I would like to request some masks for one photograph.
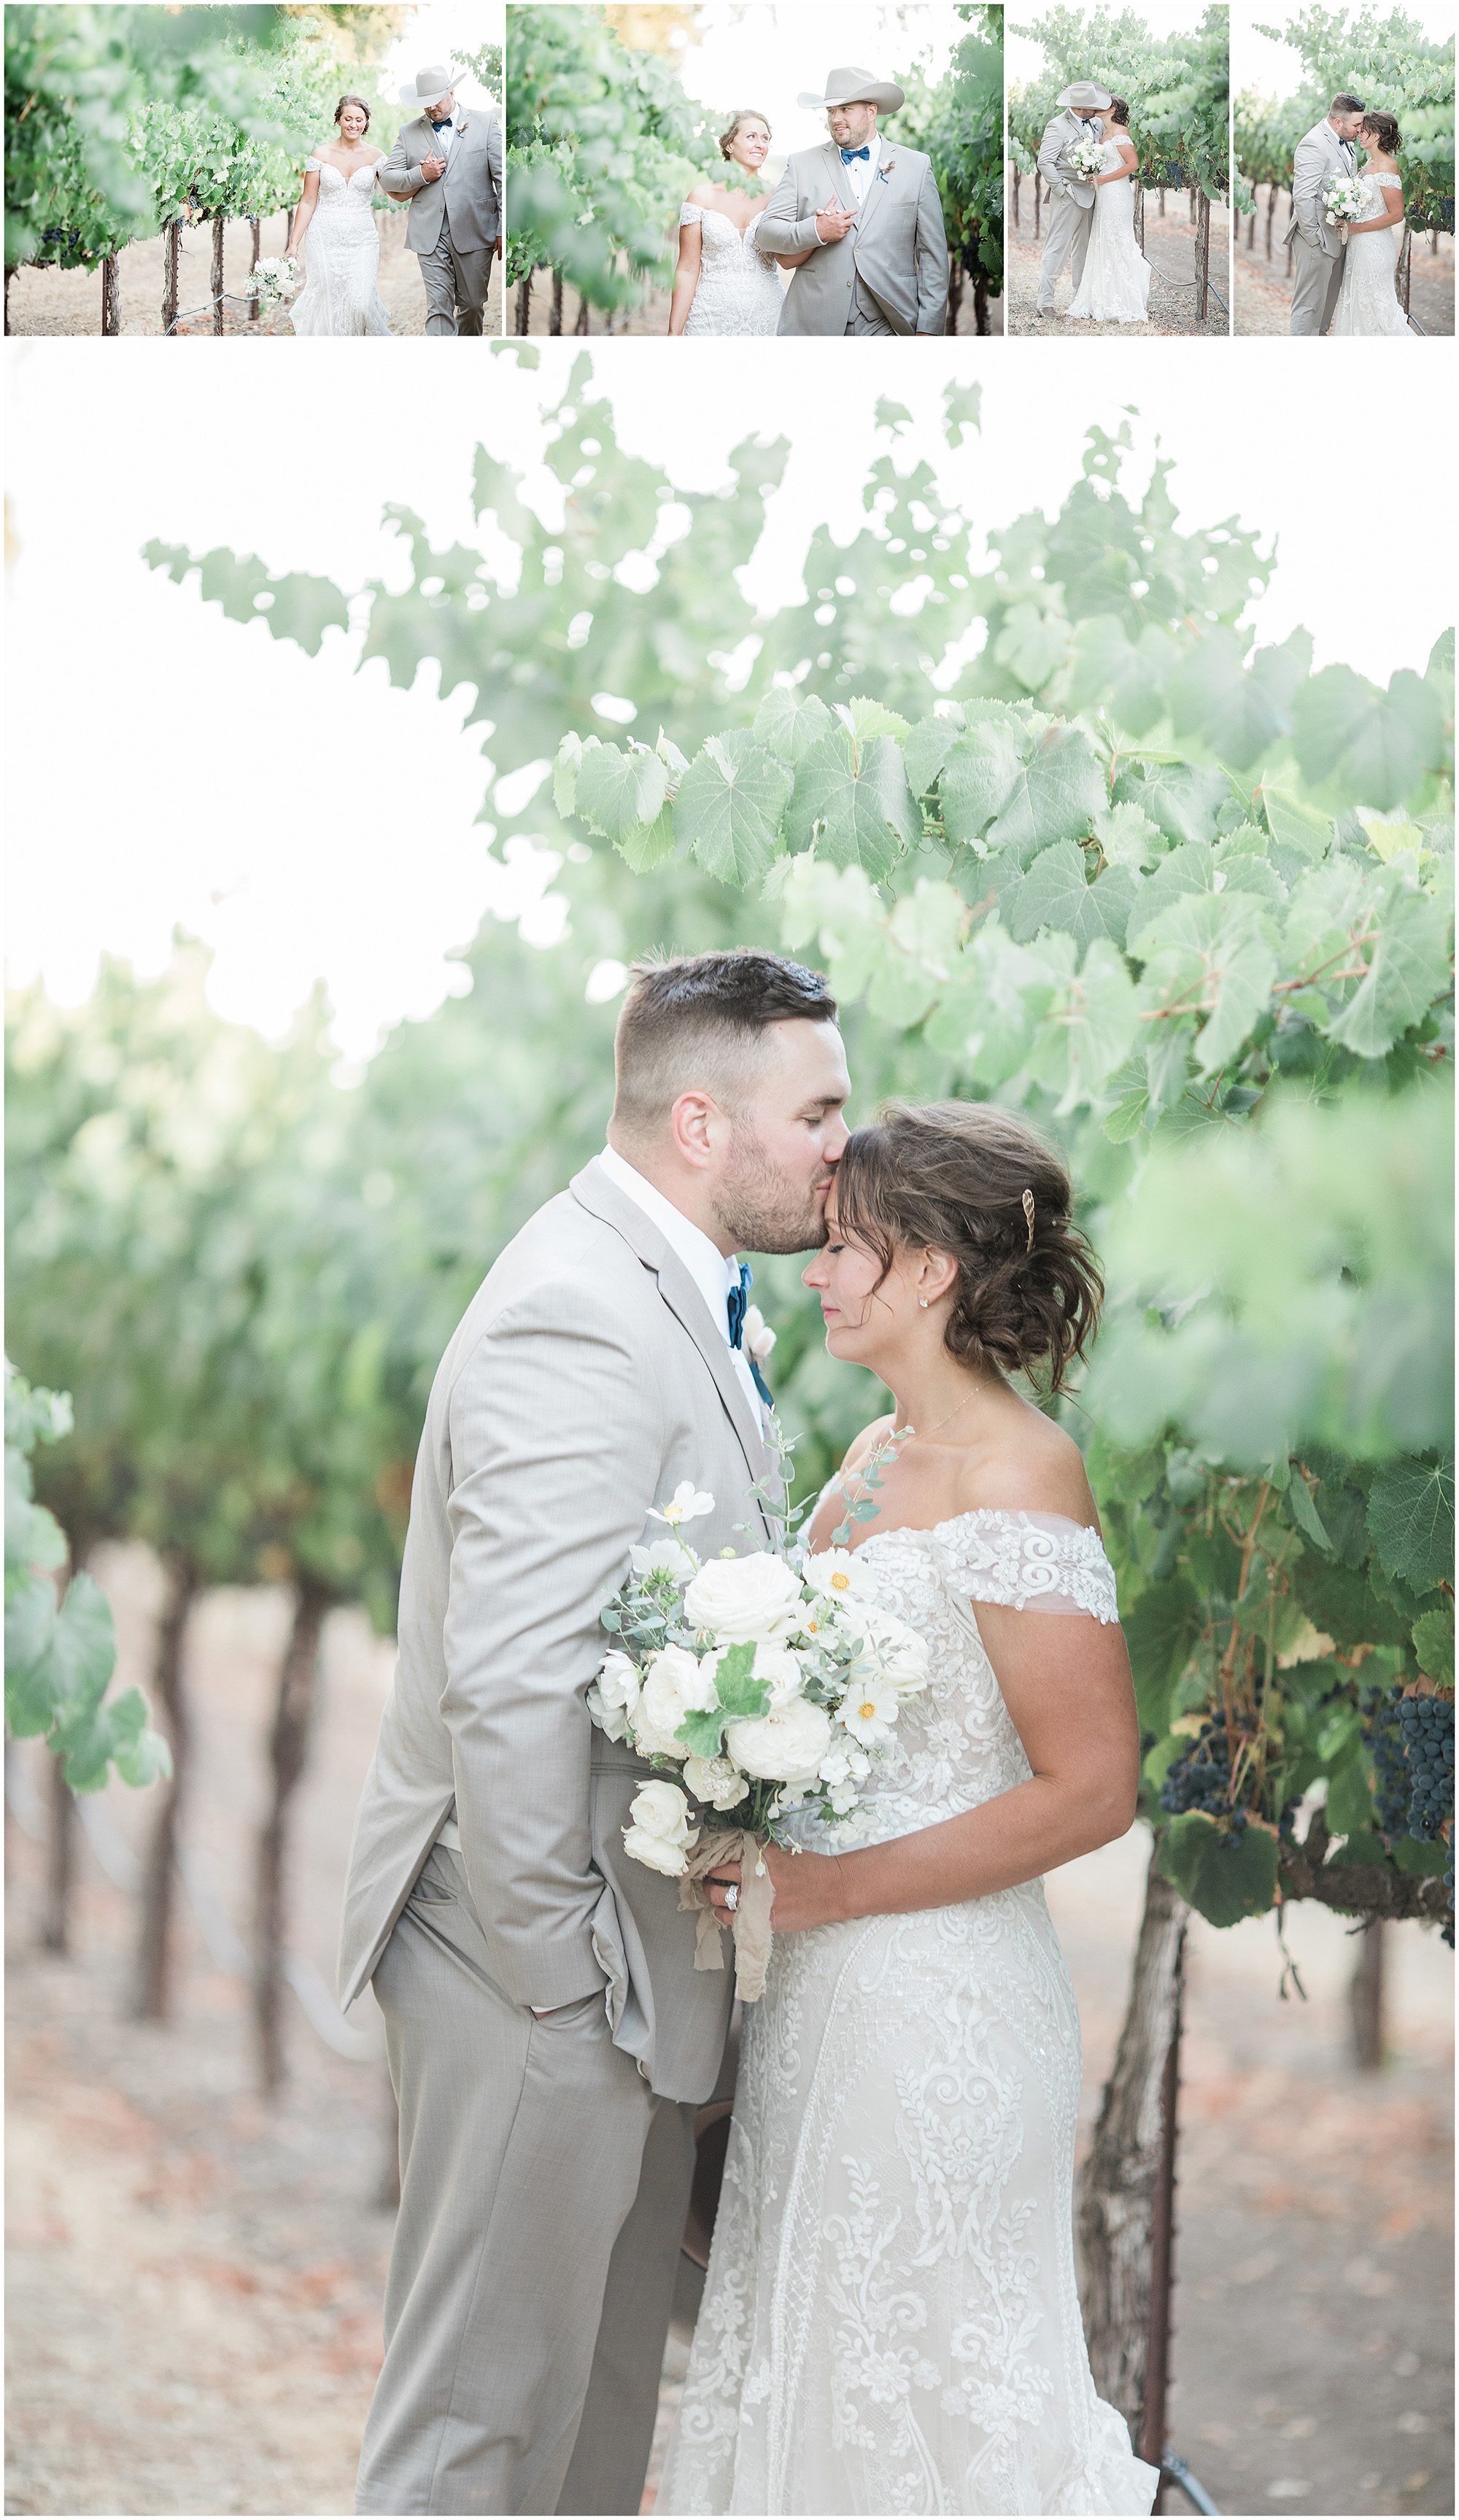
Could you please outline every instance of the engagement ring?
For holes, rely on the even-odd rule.
[[[739,1884],[731,1884],[727,1889],[725,1899],[726,1909],[732,1912],[737,1910],[740,1896]]]

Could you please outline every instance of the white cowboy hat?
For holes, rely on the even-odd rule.
[[[877,81],[871,73],[855,66],[843,66],[830,70],[825,94],[802,93],[797,98],[800,110],[820,111],[858,102],[870,103],[886,113],[899,110],[905,101],[905,91],[894,83]]]
[[[1073,82],[1055,100],[1059,106],[1082,113],[1107,110],[1113,103],[1112,95],[1091,82]]]
[[[420,111],[427,111],[452,90],[455,77],[446,68],[436,65],[424,68],[418,71],[414,84],[400,87],[398,93],[400,103]]]

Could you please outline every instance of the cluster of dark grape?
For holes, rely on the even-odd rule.
[[[1402,1702],[1385,1691],[1371,1700],[1365,1710],[1365,1732],[1374,1766],[1374,1817],[1378,1832],[1389,1842],[1407,1833],[1410,1793],[1410,1778],[1398,1709]]]
[[[1411,1795],[1407,1823],[1409,1835],[1429,1843],[1439,1837],[1443,1823],[1454,1816],[1454,1702],[1432,1695],[1401,1697],[1397,1709],[1409,1775]]]
[[[1238,1846],[1247,1828],[1249,1814],[1244,1808],[1231,1808],[1231,1760],[1225,1719],[1207,1718],[1190,1747],[1179,1755],[1167,1771],[1161,1789],[1161,1808],[1172,1817],[1197,1810],[1220,1822],[1220,1843]]]

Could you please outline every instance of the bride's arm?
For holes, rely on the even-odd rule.
[[[304,174],[300,202],[296,211],[289,238],[289,250],[294,259],[298,259],[301,253],[303,239],[311,220],[319,190],[320,172],[317,162],[307,167]]]
[[[1138,154],[1131,144],[1119,143],[1120,155],[1119,163],[1114,168],[1098,175],[1094,179],[1096,187],[1132,177],[1138,166]]]
[[[1402,223],[1405,213],[1405,208],[1401,186],[1392,188],[1381,186],[1385,201],[1392,200],[1394,206],[1386,209],[1383,215],[1372,219],[1345,223],[1345,235],[1349,238],[1354,235],[1376,232]]]
[[[679,231],[679,251],[666,332],[670,338],[681,336],[696,292],[701,268],[703,229],[700,221],[681,224]]]

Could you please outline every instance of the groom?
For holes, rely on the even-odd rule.
[[[758,250],[797,262],[777,326],[780,336],[942,336],[948,292],[948,258],[941,204],[929,157],[888,140],[878,131],[878,112],[896,112],[906,101],[903,89],[855,67],[832,69],[824,96],[800,94],[800,109],[826,112],[830,138],[824,145],[794,154],[758,225]]]
[[[1103,113],[1112,106],[1112,96],[1093,82],[1077,81],[1066,88],[1056,101],[1062,111],[1046,125],[1036,166],[1051,196],[1048,230],[1041,260],[1036,311],[1039,320],[1054,320],[1057,285],[1067,262],[1071,265],[1072,292],[1076,296],[1082,278],[1096,197],[1093,183],[1077,175],[1069,153],[1082,140],[1103,141]]]
[[[1294,251],[1294,284],[1289,326],[1290,336],[1320,336],[1327,331],[1338,302],[1345,261],[1345,244],[1340,226],[1329,227],[1322,196],[1333,178],[1357,172],[1356,140],[1366,110],[1362,102],[1345,91],[1334,97],[1326,118],[1307,132],[1295,150],[1291,220],[1285,241]]]
[[[420,70],[413,84],[399,89],[400,102],[419,110],[402,127],[380,179],[390,199],[410,202],[406,247],[419,257],[427,297],[427,336],[480,336],[492,257],[500,251],[503,158],[500,121],[486,109],[470,114],[457,103],[447,68],[433,65]]]
[[[767,1548],[771,1531],[752,1490],[775,1472],[755,1379],[740,1345],[745,1282],[737,1247],[791,1253],[825,1242],[824,1200],[844,1143],[845,1059],[826,980],[795,964],[748,950],[638,967],[616,1030],[616,1091],[607,1149],[530,1220],[489,1270],[437,1370],[417,1462],[400,1593],[397,1670],[356,1822],[341,1941],[342,2002],[372,1982],[384,2014],[400,2125],[401,2203],[386,2294],[386,2357],[365,2431],[356,2503],[362,2513],[630,2513],[639,2510],[694,2161],[693,2111],[714,2089],[729,2020],[732,1972],[695,1972],[695,1932],[674,1883],[624,1857],[622,1833],[645,1765],[590,1725],[584,1697],[607,1644],[597,1614],[640,1543],[667,1537],[661,1508],[683,1480],[714,1499],[695,1537],[701,1557]]]

